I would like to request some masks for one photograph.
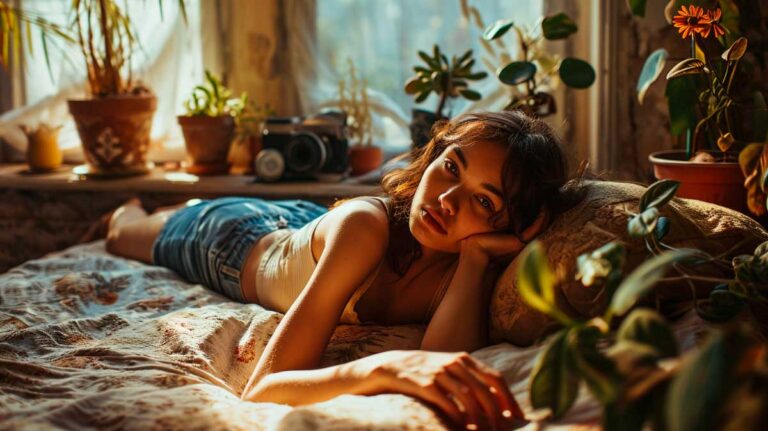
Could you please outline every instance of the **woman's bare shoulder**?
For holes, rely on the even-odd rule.
[[[366,243],[360,246],[370,247],[378,244],[386,245],[388,241],[389,227],[389,221],[386,209],[377,198],[367,197],[349,200],[334,208],[320,221],[315,232],[315,241],[319,240],[323,245],[329,238],[353,239],[357,237]]]

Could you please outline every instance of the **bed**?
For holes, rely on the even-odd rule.
[[[0,276],[0,429],[66,428],[71,429],[255,429],[259,430],[348,429],[446,429],[446,423],[428,407],[413,399],[402,395],[344,396],[322,403],[294,408],[276,404],[243,402],[238,396],[281,315],[253,304],[238,304],[199,285],[189,284],[169,270],[106,254],[103,241],[76,246],[23,264]],[[322,361],[326,366],[385,350],[418,348],[423,326],[339,326]],[[502,371],[521,405],[528,413],[527,379],[540,347],[519,348],[503,342],[472,353],[475,357]],[[579,424],[589,428],[599,423],[600,410],[584,392],[574,408],[559,426]],[[681,338],[691,346],[700,323],[692,315],[675,323]],[[526,426],[535,430],[535,420]]]
[[[404,395],[390,394],[367,397],[346,395],[321,403],[298,407],[241,401],[238,397],[281,316],[254,304],[239,304],[199,285],[187,283],[172,271],[109,255],[101,239],[25,262],[0,275],[0,429],[244,429],[267,430],[365,429],[376,430],[444,430],[450,426],[427,405]],[[636,209],[640,186],[600,184],[591,187],[585,203],[563,215],[539,239],[553,252],[567,243],[567,253],[547,256],[559,272],[572,275],[574,268],[562,266],[579,254],[610,241],[610,232],[625,230],[627,213]],[[545,420],[553,428],[599,429],[601,410],[583,387],[573,408],[560,421],[549,423],[546,412],[531,410],[528,393],[529,376],[542,343],[520,348],[502,341],[471,354],[502,372],[529,419],[524,429],[538,429]],[[424,328],[418,325],[392,327],[339,325],[323,358],[323,365],[337,364],[385,350],[418,348]],[[673,241],[727,246],[750,233],[753,240],[745,249],[768,238],[768,234],[747,217],[682,200],[674,200],[670,210],[698,218],[706,234],[694,233],[680,219],[670,234]],[[539,322],[541,317],[524,308],[515,292],[511,264],[498,283],[491,308],[491,321],[498,339],[514,340],[514,335],[527,332],[518,323]],[[690,311],[673,324],[681,349],[693,349],[708,326]],[[563,290],[562,299],[586,316],[597,312],[579,305],[596,303]]]

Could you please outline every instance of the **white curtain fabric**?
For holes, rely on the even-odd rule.
[[[150,160],[182,159],[184,155],[183,142],[175,116],[182,113],[184,100],[195,84],[201,81],[203,74],[202,50],[199,0],[187,0],[187,22],[185,23],[176,2],[164,1],[162,15],[157,1],[126,1],[140,45],[132,60],[133,78],[152,89],[158,100],[158,107],[153,121]],[[64,151],[66,162],[82,162],[82,154],[74,122],[68,111],[66,100],[70,98],[81,98],[86,96],[86,80],[84,63],[78,48],[58,40],[53,35],[49,40],[50,71],[47,67],[38,30],[33,28],[32,39],[34,43],[33,52],[25,51],[24,82],[25,106],[0,115],[0,136],[22,154],[27,142],[16,126],[24,124],[33,128],[42,123],[60,127],[59,142]],[[71,0],[27,0],[22,3],[22,8],[39,14],[52,21],[65,25],[70,19]]]

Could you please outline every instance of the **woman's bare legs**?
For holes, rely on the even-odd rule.
[[[125,203],[114,212],[109,222],[106,246],[107,251],[113,254],[152,264],[152,250],[154,242],[164,226],[169,217],[185,204],[164,208],[150,215],[143,209],[139,200],[134,198]]]

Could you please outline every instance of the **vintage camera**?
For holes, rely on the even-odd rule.
[[[332,111],[318,114],[303,119],[299,117],[270,117],[266,119],[262,138],[263,148],[259,153],[255,162],[255,171],[258,178],[263,181],[270,181],[304,179],[342,179],[347,171],[348,163],[347,117],[344,112]]]

